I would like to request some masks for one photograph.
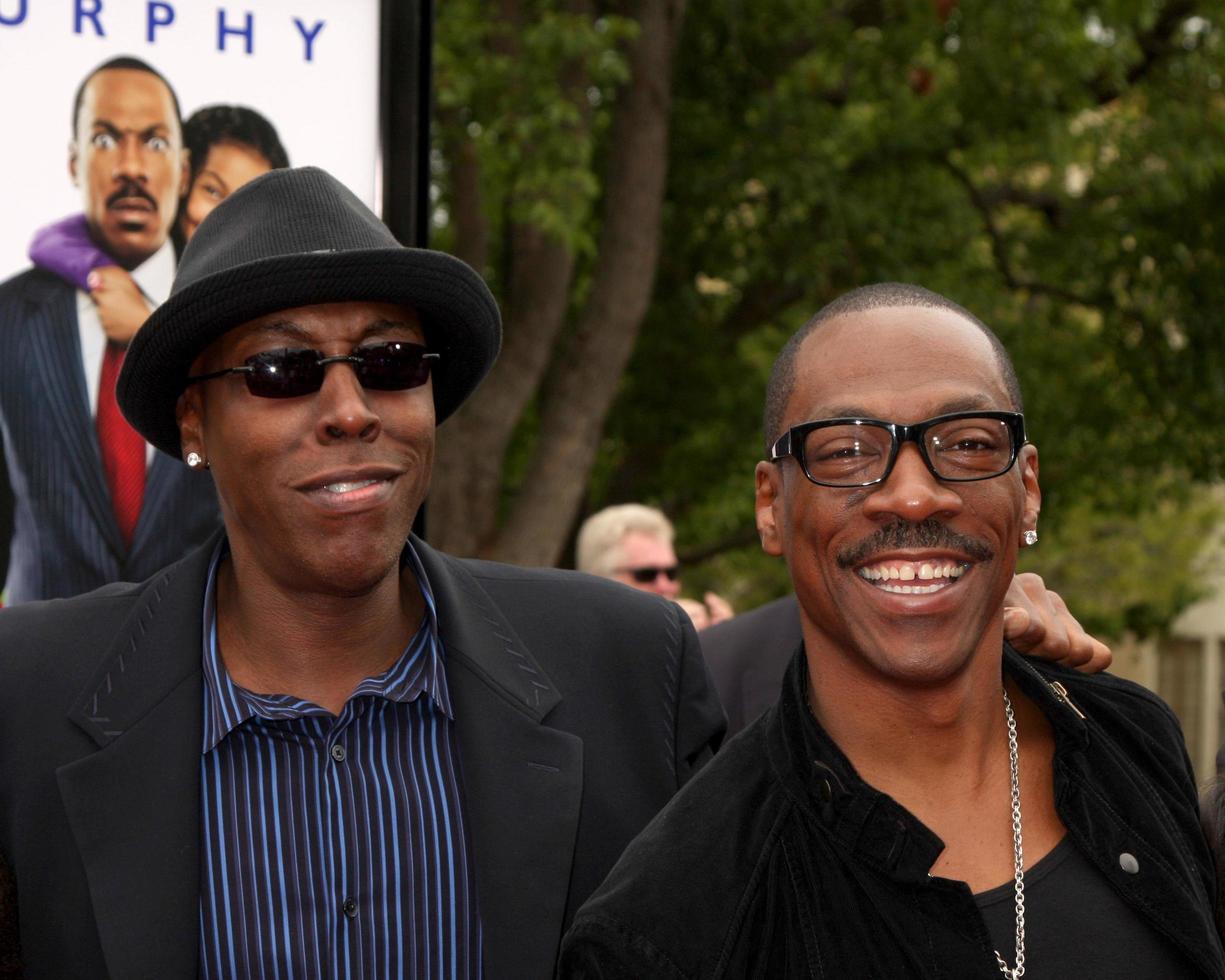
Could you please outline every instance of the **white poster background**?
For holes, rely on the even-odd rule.
[[[77,86],[89,71],[108,58],[124,55],[141,58],[164,75],[176,91],[184,118],[201,106],[218,103],[240,104],[256,109],[274,124],[294,166],[314,164],[331,171],[377,212],[379,185],[379,0],[0,0],[0,281],[30,265],[25,253],[34,230],[81,208],[80,196],[67,171],[72,104]]]

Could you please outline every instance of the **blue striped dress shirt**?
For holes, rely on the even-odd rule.
[[[463,812],[459,753],[432,593],[415,551],[407,544],[402,561],[414,572],[425,599],[427,615],[400,658],[384,674],[361,681],[337,717],[307,700],[249,692],[232,682],[219,655],[215,615],[216,572],[226,546],[222,541],[210,569],[204,607],[204,696],[201,816],[201,977],[206,978],[278,978],[480,977],[481,936],[470,847]]]

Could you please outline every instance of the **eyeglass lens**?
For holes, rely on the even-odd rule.
[[[883,426],[871,424],[840,424],[811,429],[804,439],[803,456],[808,472],[815,481],[834,486],[857,486],[881,479],[889,467],[893,443],[892,433]],[[1007,423],[999,419],[970,417],[946,420],[931,427],[924,433],[923,442],[927,458],[937,477],[952,480],[981,479],[1001,474],[1009,468],[1013,459],[1012,435]]]
[[[246,359],[244,364],[252,370],[244,374],[249,392],[259,397],[278,398],[296,397],[318,391],[323,383],[326,367],[334,359],[326,358],[317,350],[306,348],[289,348],[262,352]],[[364,388],[375,390],[402,390],[420,386],[429,378],[430,360],[424,347],[418,344],[402,342],[388,342],[355,348],[347,358],[337,358],[352,364],[358,380]]]
[[[654,582],[661,573],[670,581],[676,581],[679,574],[679,565],[671,566],[648,566],[632,568],[627,570],[634,580],[642,585]]]

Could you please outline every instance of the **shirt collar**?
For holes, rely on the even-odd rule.
[[[891,797],[865,782],[808,707],[808,667],[802,643],[789,666],[778,704],[765,722],[768,751],[773,769],[795,803],[813,821],[821,822],[848,853],[883,873],[904,881],[924,881],[945,845],[937,835]],[[1046,714],[1057,734],[1056,754],[1086,745],[1087,730],[1083,719],[1076,718],[1075,710],[1061,705],[1041,670],[1004,644],[1002,668]]]
[[[325,713],[323,709],[307,701],[288,695],[253,693],[233,682],[219,653],[216,620],[216,578],[221,561],[228,551],[228,540],[222,535],[211,558],[206,584],[202,629],[203,721],[202,753],[207,754],[230,732],[251,717],[281,720]],[[349,702],[360,697],[379,697],[389,701],[412,702],[423,694],[428,695],[437,710],[450,720],[454,718],[445,669],[444,652],[438,633],[436,605],[428,578],[411,542],[406,542],[401,557],[401,569],[408,567],[416,579],[423,597],[426,611],[422,622],[398,659],[382,674],[363,679],[350,695]]]
[[[161,305],[169,298],[175,274],[175,258],[172,244],[168,239],[155,253],[129,273],[143,293],[156,305]]]
[[[807,661],[802,643],[789,666],[780,699],[767,723],[768,751],[773,769],[795,803],[811,822],[823,824],[841,847],[860,860],[899,880],[922,881],[943,849],[943,841],[890,797],[865,782],[809,709]]]

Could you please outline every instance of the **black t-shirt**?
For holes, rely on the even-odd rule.
[[[1197,975],[1173,947],[1131,908],[1065,835],[1064,840],[1025,873],[1025,977],[1040,980],[1168,980]],[[1015,966],[1015,884],[1011,882],[974,896],[994,944],[1010,967]]]

